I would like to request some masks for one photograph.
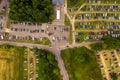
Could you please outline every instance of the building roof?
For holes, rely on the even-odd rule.
[[[64,0],[52,0],[52,4],[55,5],[63,5],[64,4]]]

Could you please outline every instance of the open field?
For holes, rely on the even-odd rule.
[[[71,8],[78,7],[84,3],[86,1],[82,0],[67,0],[68,4],[68,8]]]
[[[63,51],[62,52],[62,57],[65,63],[66,68],[68,72],[70,79],[71,80],[102,80],[102,77],[99,66],[98,66],[96,58],[94,52],[87,49],[88,48],[83,47],[81,48],[79,48],[67,49]]]
[[[23,80],[23,55],[24,49],[19,47],[14,47],[8,46],[2,45],[4,46],[0,46],[0,80]]]

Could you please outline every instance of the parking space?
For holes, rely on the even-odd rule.
[[[4,31],[5,23],[5,16],[1,15],[0,16],[0,32],[3,32]]]
[[[96,56],[101,69],[101,70],[104,80],[114,80],[114,77],[117,76],[117,80],[119,80],[120,78],[120,57],[119,53],[120,55],[120,50],[118,49],[116,50],[106,50],[99,52]]]
[[[0,40],[3,40],[5,37],[5,33],[4,32],[0,32]]]

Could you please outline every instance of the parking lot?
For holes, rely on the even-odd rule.
[[[37,41],[41,40],[43,36],[41,35],[45,35],[46,31],[45,32],[46,28],[46,24],[40,24],[42,23],[37,24],[27,23],[11,22],[11,25],[9,31],[8,30],[9,36],[9,40],[17,39],[18,40],[39,40]]]
[[[97,60],[100,66],[101,70],[104,80],[113,80],[114,77],[117,76],[117,80],[119,80],[120,78],[120,49],[115,49],[117,50],[106,50],[98,52],[98,54],[96,54]]]
[[[41,41],[44,37],[49,39],[52,44],[53,42],[53,45],[58,45],[58,44],[60,45],[66,43],[70,42],[69,41],[69,26],[59,25],[47,24],[43,23],[45,24],[41,23],[36,23],[32,24],[34,23],[23,22],[19,23],[21,22],[11,22],[10,27],[11,28],[6,31],[9,33],[8,36],[8,40],[14,40],[12,41],[17,40],[26,40],[37,41]]]
[[[70,14],[71,18],[72,18],[74,14],[76,15],[75,19],[74,22],[75,20],[74,26],[75,24],[76,40],[77,43],[85,41],[93,41],[100,40],[105,36],[111,36],[115,38],[120,37],[120,2],[118,1],[114,1],[110,2],[112,1],[95,0],[87,0],[83,5],[79,11],[78,7],[74,8],[68,8],[68,13]]]
[[[37,54],[33,52],[28,48],[27,48],[24,54],[24,80],[38,80],[39,78],[37,71],[38,68],[37,67],[39,63],[39,59],[37,58]]]

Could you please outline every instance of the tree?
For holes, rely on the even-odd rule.
[[[52,0],[25,0],[19,1],[21,0],[11,0],[10,5],[9,18],[12,20],[23,22],[23,21],[34,22],[51,22],[53,18],[53,11]]]

